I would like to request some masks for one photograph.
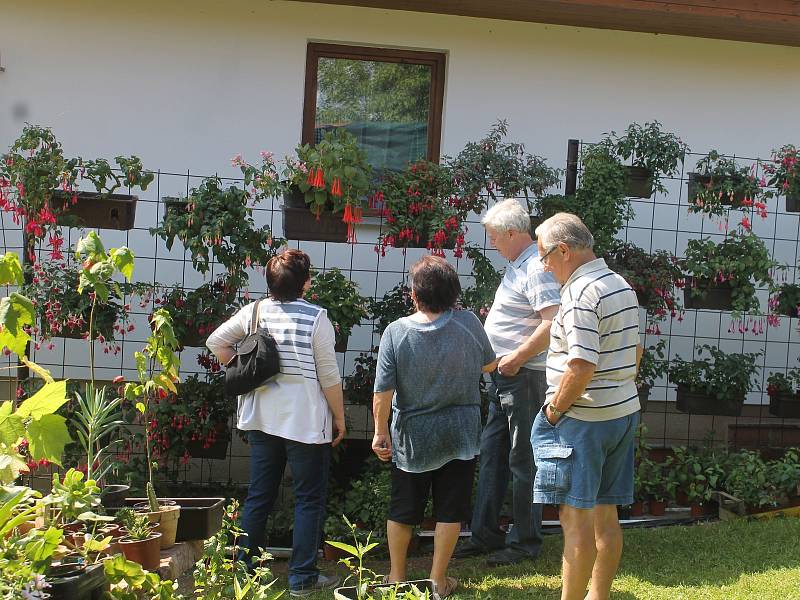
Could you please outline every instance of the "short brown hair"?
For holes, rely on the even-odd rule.
[[[302,294],[304,285],[310,276],[310,257],[305,253],[296,249],[288,249],[269,260],[266,267],[266,277],[269,295],[272,299],[283,302],[297,300]]]
[[[437,313],[451,309],[455,305],[461,290],[460,281],[454,268],[442,257],[430,255],[419,259],[410,269],[411,287],[414,292],[419,309]]]

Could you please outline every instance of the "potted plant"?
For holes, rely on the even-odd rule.
[[[457,195],[452,172],[448,167],[423,160],[411,163],[402,171],[385,173],[379,191],[383,195],[385,220],[379,240],[378,248],[383,255],[387,247],[412,248],[426,248],[435,254],[444,255],[444,249],[455,248],[454,256],[461,257],[464,243],[463,223],[470,208]]]
[[[606,261],[611,269],[622,275],[636,293],[639,305],[646,309],[649,321],[661,320],[669,316],[673,317],[683,310],[675,291],[676,283],[682,280],[683,274],[677,263],[677,259],[669,252],[660,250],[650,253],[629,242],[616,242],[606,256]]]
[[[769,300],[769,306],[770,310],[773,314],[793,317],[798,317],[800,309],[800,285],[791,283],[782,283],[775,288]]]
[[[371,411],[372,406],[374,385],[376,375],[377,359],[377,347],[370,352],[362,352],[354,359],[354,368],[352,373],[344,378],[344,387],[347,403],[353,405],[367,406]],[[340,524],[338,518],[335,523]]]
[[[698,358],[692,361],[685,361],[679,357],[675,358],[669,366],[669,380],[677,386],[677,409],[683,413],[713,415],[740,416],[746,393],[754,388],[757,369],[755,362],[760,353],[738,353],[726,354],[718,348],[707,345],[697,347]],[[704,354],[708,356],[700,358]]]
[[[679,172],[679,164],[683,164],[685,155],[690,149],[675,133],[664,131],[659,121],[647,122],[643,126],[637,123],[630,124],[621,136],[612,131],[610,135],[615,152],[624,160],[631,160],[632,165],[626,167],[627,176],[626,193],[628,197],[650,198],[654,190],[663,193],[667,193],[661,179],[672,177]]]
[[[160,565],[160,554],[162,533],[153,530],[154,525],[146,514],[128,513],[123,524],[127,535],[119,540],[118,546],[126,558],[141,565],[145,569],[149,571],[157,571]]]
[[[668,502],[674,495],[673,481],[668,480],[667,475],[668,463],[658,463],[647,458],[642,458],[636,471],[639,481],[639,490],[641,495],[646,497],[648,502],[648,512],[654,516],[663,516]]]
[[[787,506],[794,506],[798,505],[798,497],[800,497],[800,450],[796,448],[789,448],[782,457],[768,462],[767,467],[769,480],[776,490]]]
[[[536,199],[542,197],[546,190],[558,184],[561,172],[548,166],[544,158],[526,153],[524,144],[504,141],[508,133],[508,121],[499,119],[491,128],[487,136],[476,142],[468,142],[464,148],[454,159],[447,161],[453,175],[457,196],[464,209],[480,214],[487,206],[488,197],[495,201],[510,197],[524,196],[530,212]]]
[[[782,195],[786,196],[786,212],[800,212],[800,162],[797,148],[790,143],[772,152],[773,163],[764,163],[764,172],[770,177],[765,183],[772,188],[764,194],[768,197]]]
[[[269,226],[256,227],[253,215],[253,206],[259,199],[258,195],[254,198],[250,191],[233,186],[223,189],[222,181],[217,177],[207,178],[196,188],[192,189],[186,201],[185,210],[167,210],[159,227],[151,229],[151,233],[163,239],[167,248],[171,250],[176,239],[180,241],[189,253],[195,269],[202,274],[209,273],[212,260],[222,265],[227,270],[226,283],[234,288],[246,285],[248,281],[247,269],[264,265],[286,241],[273,236]]]
[[[646,412],[650,391],[654,384],[655,380],[666,375],[669,364],[665,357],[666,340],[662,339],[655,344],[644,349],[640,362],[636,377],[636,384],[640,402],[641,412]]]
[[[546,219],[560,212],[574,212],[573,206],[574,202],[572,198],[563,195],[555,194],[549,194],[535,200],[533,209],[530,216],[531,220],[531,236],[535,238],[535,230]]]
[[[167,309],[172,316],[175,334],[182,347],[204,347],[206,339],[216,328],[234,314],[239,307],[237,279],[223,276],[203,284],[196,289],[190,290],[177,286],[169,290],[161,297],[154,301]]]
[[[155,454],[165,463],[171,458],[186,465],[190,457],[199,458],[222,459],[226,458],[230,437],[230,420],[236,409],[235,399],[227,398],[224,393],[224,375],[220,372],[211,372],[203,380],[199,374],[194,374],[184,379],[177,387],[177,394],[169,392],[165,398],[155,397],[151,402],[147,419],[150,425]]]
[[[572,204],[572,212],[579,216],[593,234],[595,239],[594,250],[598,256],[605,256],[616,241],[615,236],[633,215],[630,202],[626,197],[626,175],[609,141],[585,147],[581,158],[583,169],[581,179]]]
[[[746,513],[756,513],[777,506],[777,491],[774,485],[770,480],[768,468],[762,457],[756,452],[749,450],[741,450],[737,452],[729,454],[723,466],[725,475],[722,482],[722,490],[743,504]]]
[[[25,221],[25,233],[30,236],[31,244],[38,239],[43,239],[48,232],[61,239],[55,228],[57,224],[124,229],[132,228],[135,215],[136,196],[113,194],[120,187],[139,187],[144,191],[155,176],[145,171],[138,157],[116,156],[117,170],[113,170],[105,159],[87,161],[81,158],[65,158],[61,145],[49,128],[26,125],[19,137],[0,161],[0,207],[11,214],[16,222]],[[77,189],[82,178],[95,185],[96,192],[82,192]]]
[[[771,373],[767,380],[767,392],[770,400],[769,407],[769,413],[775,416],[783,418],[800,418],[800,395],[797,390],[800,388],[800,369],[794,368],[789,370],[786,374],[775,372]]]
[[[347,348],[347,342],[353,327],[357,325],[368,316],[367,308],[368,304],[366,299],[358,293],[358,287],[356,283],[350,280],[337,268],[332,268],[321,273],[313,273],[310,288],[305,296],[309,301],[326,309],[329,318],[334,327],[336,335],[336,344],[335,348],[337,352],[345,352]]]
[[[698,449],[682,447],[674,447],[673,453],[675,468],[679,483],[677,489],[684,496],[690,507],[690,515],[695,518],[708,514],[714,514],[716,508],[711,502],[715,491],[721,487],[721,483],[724,473],[722,466],[715,452],[711,449]]]
[[[770,256],[765,244],[759,237],[749,232],[737,229],[730,232],[722,242],[716,243],[709,238],[688,240],[684,258],[680,263],[682,269],[688,276],[684,296],[685,308],[731,310],[734,318],[740,318],[745,313],[760,313],[759,301],[756,295],[756,285],[767,287],[773,283],[773,271],[778,265]]]
[[[761,186],[749,167],[738,168],[734,159],[721,156],[715,149],[696,163],[696,171],[688,174],[688,210],[692,213],[703,213],[712,216],[720,216],[724,214],[726,205],[738,209],[746,210],[750,207],[755,207],[761,218],[766,218],[766,205],[757,199],[761,192]]]
[[[286,184],[283,212],[283,225],[285,237],[292,239],[339,242],[356,242],[354,225],[362,221],[363,211],[371,183],[371,167],[368,162],[366,152],[358,146],[357,139],[343,128],[336,128],[325,133],[321,141],[314,146],[307,144],[297,146],[295,157],[287,157],[283,174]]]

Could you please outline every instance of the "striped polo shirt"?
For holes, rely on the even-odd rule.
[[[532,243],[514,261],[510,261],[505,270],[504,276],[496,294],[484,326],[493,349],[498,358],[514,351],[531,336],[542,321],[539,311],[550,306],[558,305],[560,301],[558,283],[550,273],[544,271],[538,256],[536,244]],[[530,369],[545,370],[545,351],[530,359],[524,366]]]
[[[567,415],[583,421],[606,421],[626,416],[639,410],[640,406],[635,382],[636,368],[636,348],[639,341],[639,308],[636,294],[622,277],[609,269],[603,259],[595,259],[579,267],[570,277],[561,290],[561,305],[552,325],[547,363],[548,401],[555,394],[570,359],[579,358],[596,365],[596,370],[584,393],[568,410]]]
[[[283,303],[265,297],[260,303],[258,319],[260,327],[266,327],[275,339],[280,358],[280,373],[259,388],[238,397],[237,426],[240,430],[257,430],[287,439],[310,444],[326,443],[332,441],[332,415],[321,388],[341,383],[334,348],[335,332],[325,309],[301,299]],[[242,341],[248,333],[255,302],[244,307],[209,336],[207,346],[213,351],[232,346]]]

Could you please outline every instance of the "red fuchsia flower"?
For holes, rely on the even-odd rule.
[[[123,375],[119,375],[115,377],[114,377],[112,381],[112,383],[117,384],[124,382],[125,379]]]
[[[751,229],[751,224],[749,218],[746,216],[744,216],[740,224],[745,230],[750,231]]]

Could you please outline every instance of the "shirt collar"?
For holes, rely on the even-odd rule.
[[[594,272],[606,269],[608,268],[604,258],[597,258],[595,259],[583,264],[574,271],[562,287],[562,293],[578,278],[584,275]]]
[[[519,269],[526,260],[533,256],[537,254],[537,247],[534,241],[530,246],[526,247],[515,260],[509,262],[515,269]]]

